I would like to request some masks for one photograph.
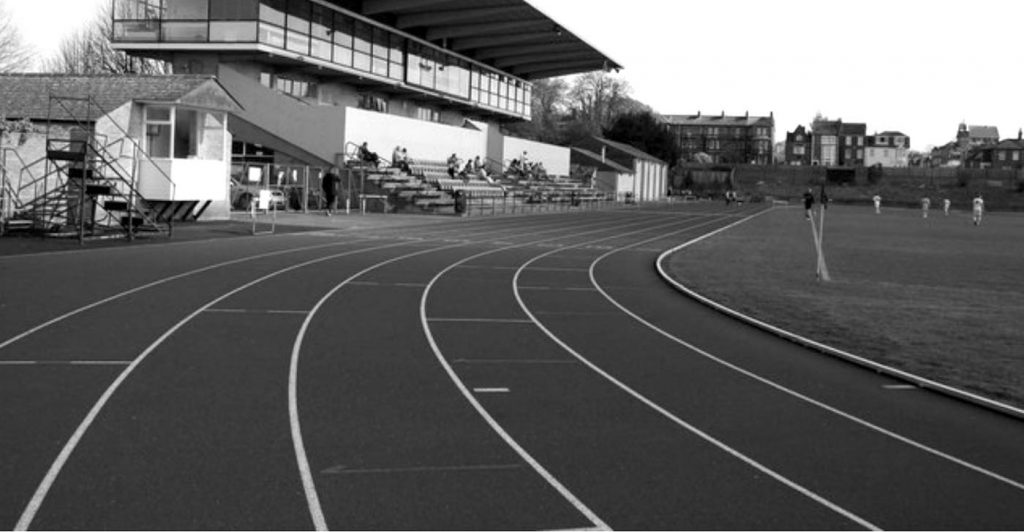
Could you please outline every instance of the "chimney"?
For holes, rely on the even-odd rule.
[[[698,111],[697,116],[696,114],[697,118],[699,118],[701,117],[701,111]]]
[[[749,118],[749,111],[745,111],[745,118]]]
[[[725,116],[725,114],[724,109],[721,113],[721,118],[724,118]]]
[[[1024,138],[1022,138],[1022,135],[1024,135],[1024,129],[1019,128],[1018,133],[1018,140],[1024,140]]]

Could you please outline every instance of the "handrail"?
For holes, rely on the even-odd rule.
[[[119,124],[111,119],[110,123],[123,135],[120,139],[124,139],[131,143],[135,149],[135,154],[140,154],[155,168],[168,184],[171,192],[170,197],[175,198],[176,185],[173,180],[140,145],[138,141],[134,138]],[[65,105],[63,101],[85,101],[87,106],[95,107],[100,112],[101,116],[106,116],[108,113],[104,107],[100,105],[92,95],[84,97],[56,96],[50,95],[51,100],[55,100],[62,109],[79,125],[87,125],[79,119],[74,112]],[[133,181],[135,179],[135,175],[131,175]],[[96,138],[95,133],[92,138]],[[112,146],[113,142],[108,144]]]

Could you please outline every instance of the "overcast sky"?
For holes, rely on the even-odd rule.
[[[743,114],[775,116],[777,141],[799,124],[808,124],[817,111],[832,119],[867,123],[868,132],[898,130],[910,136],[913,149],[952,141],[959,123],[997,126],[1002,137],[1015,137],[1024,123],[1024,2],[1017,0],[928,1],[874,0],[629,0],[527,0],[624,67],[620,75],[633,87],[633,96],[663,114]],[[27,40],[43,54],[52,53],[62,36],[90,17],[97,4],[109,0],[6,0]]]

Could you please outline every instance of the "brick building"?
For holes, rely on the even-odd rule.
[[[710,116],[699,113],[695,115],[666,115],[667,128],[672,132],[681,151],[683,161],[694,161],[697,153],[706,153],[714,163],[735,163],[768,165],[774,163],[773,142],[775,130],[773,112],[766,116],[750,116],[748,112],[742,116],[727,116],[723,113],[719,115]]]

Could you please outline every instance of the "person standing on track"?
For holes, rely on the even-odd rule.
[[[979,192],[972,201],[972,220],[974,225],[976,226],[980,225],[984,209],[984,200]]]
[[[322,189],[326,202],[326,216],[332,216],[333,212],[337,207],[337,194],[341,184],[341,179],[338,173],[339,169],[336,167],[331,167],[327,173],[323,176],[321,184]]]
[[[811,220],[812,210],[815,201],[813,191],[812,189],[808,188],[804,194],[803,199],[805,211],[805,219]]]

